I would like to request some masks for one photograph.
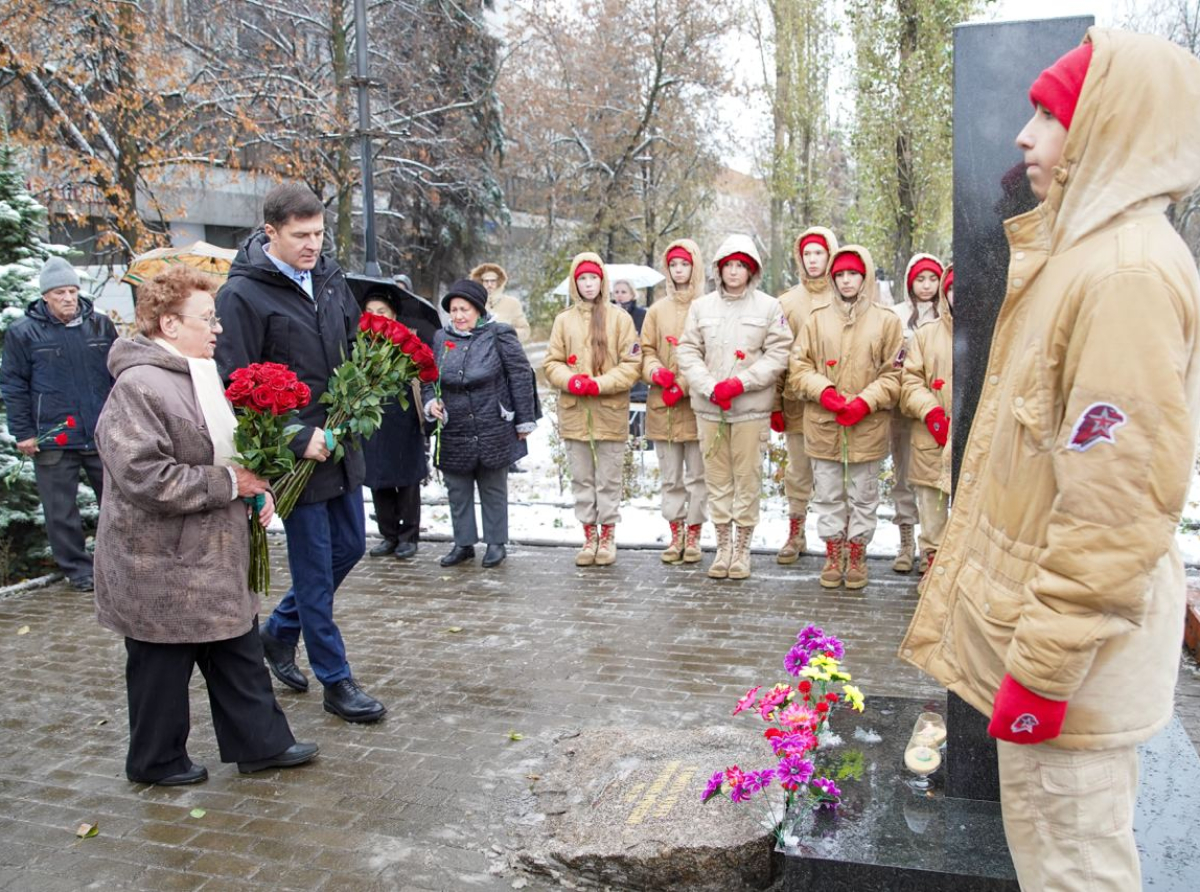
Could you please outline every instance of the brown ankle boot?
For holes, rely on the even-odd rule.
[[[702,554],[700,546],[700,542],[702,530],[702,524],[688,524],[686,530],[686,535],[685,546],[682,559],[684,563],[695,563],[701,560]]]
[[[848,557],[844,583],[846,588],[851,590],[860,589],[866,586],[868,582],[868,574],[866,558],[866,541],[861,538],[854,538],[847,541]]]
[[[788,538],[778,552],[776,557],[777,563],[785,565],[795,563],[804,552],[806,548],[806,541],[804,523],[805,518],[801,516],[790,516],[789,521],[789,529]]]
[[[845,541],[843,537],[840,536],[824,540],[826,548],[826,560],[820,575],[820,585],[825,588],[837,588],[842,584],[844,572],[845,556],[844,547]]]
[[[593,524],[583,524],[585,542],[577,553],[575,560],[576,566],[592,566],[595,562],[598,543],[597,526]]]
[[[899,527],[901,540],[898,554],[893,564],[893,571],[899,573],[908,573],[912,571],[915,560],[915,551],[914,526],[910,524],[900,524]]]
[[[682,521],[673,521],[669,522],[671,532],[671,540],[667,547],[660,555],[662,561],[666,563],[676,563],[682,560],[684,551],[685,525]]]
[[[613,564],[616,560],[617,552],[615,541],[615,524],[602,524],[600,530],[599,539],[595,557],[595,566],[605,566]]]
[[[755,527],[749,527],[735,526],[735,539],[732,556],[728,571],[728,579],[744,579],[749,577],[751,572],[751,565],[750,544]]]
[[[712,578],[727,578],[729,574],[729,569],[732,558],[732,546],[731,542],[732,528],[732,523],[715,524],[717,536],[717,550],[713,561],[708,571],[708,576]]]

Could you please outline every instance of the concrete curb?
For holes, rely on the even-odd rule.
[[[44,588],[64,578],[62,573],[57,572],[20,582],[0,589],[0,599],[13,595],[36,589]]]

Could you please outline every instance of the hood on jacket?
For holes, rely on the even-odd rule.
[[[482,284],[482,278],[485,273],[491,272],[497,275],[499,282],[496,294],[503,293],[508,280],[507,274],[503,267],[495,263],[490,262],[486,262],[476,266],[470,270],[468,278]]]
[[[1063,252],[1129,209],[1164,210],[1169,202],[1179,200],[1200,186],[1200,69],[1200,60],[1166,39],[1148,35],[1092,27],[1084,38],[1094,45],[1093,55],[1064,146],[1063,156],[1044,204],[1050,218],[1052,254]]]
[[[107,358],[108,369],[115,380],[123,372],[133,367],[149,365],[184,374],[190,374],[187,360],[170,352],[143,335],[139,334],[131,338],[118,338],[112,345]]]
[[[954,263],[948,263],[945,268],[942,276],[939,281],[938,296],[939,308],[943,307],[953,316],[953,308],[947,296],[947,281],[953,278]]]
[[[229,279],[242,276],[273,284],[290,283],[291,279],[284,275],[267,255],[264,249],[270,240],[263,229],[259,228],[244,240],[239,248],[228,274]],[[340,268],[333,258],[322,253],[312,271],[313,280],[323,279]]]
[[[38,298],[28,305],[25,315],[39,322],[64,325],[62,321],[49,310],[44,298]],[[76,319],[85,320],[92,316],[95,312],[93,302],[81,294],[78,297],[78,309]]]
[[[829,228],[818,226],[812,226],[799,234],[795,240],[793,252],[799,281],[806,284],[810,282],[819,283],[820,289],[825,287],[824,280],[828,275],[828,271],[834,255],[839,247],[836,235]],[[801,248],[801,242],[810,235],[819,235],[824,239],[828,247],[829,256],[827,260],[826,267],[822,274],[814,279],[809,279],[803,263]]]
[[[762,260],[754,241],[750,236],[744,234],[736,233],[728,236],[721,244],[714,257],[712,271],[718,291],[724,292],[720,274],[720,267],[723,260],[735,253],[743,253],[749,256],[754,260],[758,267],[757,271],[751,275],[747,287],[747,293],[757,289],[762,277],[763,269]]]
[[[579,264],[585,261],[590,261],[600,266],[604,273],[602,277],[601,291],[596,299],[597,303],[602,302],[606,304],[611,303],[610,284],[606,266],[599,255],[591,252],[582,252],[573,258],[568,276],[569,288],[569,293],[574,304],[587,304],[581,297],[578,290],[575,277],[575,271]]]
[[[691,278],[687,286],[690,290],[689,300],[700,296],[704,293],[706,275],[702,255],[697,243],[690,239],[682,238],[671,242],[663,252],[663,272],[666,277],[665,287],[667,297],[672,298],[682,296],[671,278],[666,259],[667,254],[675,247],[681,247],[688,251],[693,259]]]
[[[842,247],[832,254],[830,260],[830,268],[832,268],[833,262],[838,256],[851,253],[856,254],[862,259],[866,272],[859,293],[854,301],[856,305],[863,300],[865,296],[874,295],[876,291],[876,269],[870,252],[862,246],[851,244]],[[831,274],[830,274],[830,301],[844,302]]]
[[[947,267],[941,259],[931,254],[919,252],[913,255],[906,265],[903,279],[904,289],[903,298],[896,303],[896,307],[903,307],[901,318],[908,329],[916,326],[912,318],[916,310],[916,302],[907,286],[910,273],[916,263],[923,259],[935,262],[942,271],[943,277]],[[939,277],[938,290],[933,300],[935,307],[935,317],[940,317],[948,308],[941,290],[941,277]]]

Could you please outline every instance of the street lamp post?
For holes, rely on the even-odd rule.
[[[356,45],[356,82],[358,106],[360,150],[360,162],[362,174],[365,256],[365,273],[370,276],[379,276],[383,273],[377,260],[373,176],[373,163],[370,124],[370,110],[366,0],[354,0],[354,10]]]

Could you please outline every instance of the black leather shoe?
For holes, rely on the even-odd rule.
[[[90,592],[94,591],[94,579],[92,575],[88,575],[71,580],[70,584],[76,591],[83,592]]]
[[[260,635],[267,664],[274,677],[293,690],[300,692],[307,692],[309,685],[308,679],[295,664],[295,645],[288,645],[268,633],[264,627],[260,627]]]
[[[239,761],[237,765],[240,773],[249,774],[273,768],[284,768],[297,766],[308,762],[318,754],[320,748],[314,743],[301,743],[297,742],[288,748],[272,757],[255,761],[243,762]]]
[[[455,545],[440,561],[440,565],[444,567],[453,566],[468,560],[473,560],[475,556],[475,551],[474,546],[463,546]]]
[[[324,710],[352,723],[365,723],[377,721],[386,713],[386,707],[363,691],[352,677],[324,687]]]
[[[494,568],[503,562],[506,557],[506,548],[504,544],[488,544],[482,563],[483,568]]]
[[[136,783],[146,783],[161,786],[178,786],[196,784],[208,780],[208,773],[206,767],[190,762],[190,767],[184,771],[156,781],[142,780],[130,776],[129,781]]]
[[[415,542],[402,542],[397,545],[394,555],[397,560],[408,560],[415,556],[418,552],[418,544]]]
[[[397,542],[385,539],[369,550],[368,554],[372,557],[377,557],[386,556],[394,553],[397,549]]]

